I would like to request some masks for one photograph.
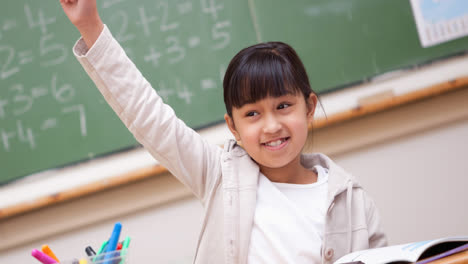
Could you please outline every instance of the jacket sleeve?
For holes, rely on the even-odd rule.
[[[86,45],[82,39],[78,40],[73,49],[75,55],[108,103],[138,141],[164,166],[183,183],[190,188],[195,195],[203,202],[206,193],[211,184],[215,181],[214,177],[220,177],[220,160],[222,149],[218,146],[206,142],[200,135],[190,128],[181,120],[176,117],[172,108],[163,102],[161,98],[127,56],[122,48],[112,36],[106,25],[95,44],[88,50]],[[207,175],[213,176],[207,179]]]
[[[384,247],[388,244],[386,236],[381,227],[380,216],[373,200],[366,194],[367,211],[366,209],[367,220],[367,224],[369,235],[369,248],[373,248]]]

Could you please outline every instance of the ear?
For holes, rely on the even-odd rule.
[[[235,126],[233,119],[233,118],[226,113],[224,116],[224,118],[229,129],[237,141],[239,141],[241,140],[239,134],[236,129]]]
[[[308,107],[307,118],[309,123],[313,121],[313,119],[317,103],[317,96],[313,93],[312,92],[309,96],[308,100],[307,98]]]

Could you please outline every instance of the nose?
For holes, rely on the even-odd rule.
[[[275,115],[271,114],[269,116],[268,114],[264,120],[263,132],[269,134],[274,134],[281,130],[282,126],[280,121]]]

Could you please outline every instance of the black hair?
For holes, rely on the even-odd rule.
[[[268,97],[277,97],[288,94],[302,94],[307,102],[310,94],[314,93],[311,88],[307,74],[304,65],[295,51],[291,46],[282,42],[268,42],[258,44],[245,48],[233,57],[226,71],[223,82],[224,96],[224,101],[228,115],[232,117],[232,107],[239,108],[246,104],[255,102]]]

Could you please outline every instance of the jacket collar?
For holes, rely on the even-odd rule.
[[[307,168],[311,168],[316,165],[319,165],[323,167],[328,169],[329,176],[328,181],[328,195],[327,200],[331,203],[337,195],[347,190],[347,189],[350,184],[354,187],[361,187],[354,176],[347,172],[325,155],[320,153],[308,153],[306,154],[302,154],[301,159],[302,164]]]

